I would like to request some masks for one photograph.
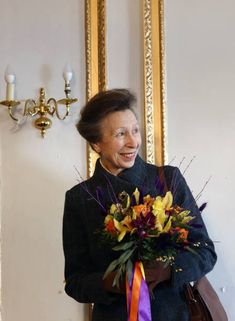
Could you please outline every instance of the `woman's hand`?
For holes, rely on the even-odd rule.
[[[146,282],[148,285],[150,291],[152,291],[155,287],[155,286],[161,282],[168,280],[171,278],[171,267],[168,263],[168,265],[164,262],[156,261],[152,261],[150,262],[146,262],[142,265],[144,265],[145,276]],[[110,272],[107,276],[103,281],[104,289],[109,292],[117,293],[121,294],[125,294],[126,290],[125,281],[125,279],[120,279],[119,286],[113,286],[113,282],[116,275],[116,271]]]
[[[125,279],[121,278],[119,281],[119,287],[117,286],[113,286],[113,282],[116,275],[116,271],[112,271],[114,272],[110,272],[103,281],[103,285],[105,290],[109,292],[117,293],[121,294],[125,294],[126,290]]]
[[[158,284],[161,282],[168,280],[171,278],[171,266],[165,262],[155,261],[150,261],[152,262],[147,262],[143,263],[144,267],[146,283],[147,283],[150,291],[152,291],[156,286]]]

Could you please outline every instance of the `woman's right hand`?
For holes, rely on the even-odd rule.
[[[155,287],[155,286],[161,282],[169,280],[171,277],[171,267],[168,263],[166,266],[166,263],[158,261],[154,261],[150,262],[146,262],[144,263],[145,279],[150,291],[152,291]]]

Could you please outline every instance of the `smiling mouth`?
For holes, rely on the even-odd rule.
[[[125,159],[130,159],[131,160],[136,156],[136,152],[131,152],[133,153],[120,153],[121,156],[127,158]]]

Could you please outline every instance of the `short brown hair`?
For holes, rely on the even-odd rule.
[[[127,89],[113,89],[100,92],[91,98],[87,103],[82,109],[80,115],[80,119],[77,124],[76,127],[81,136],[85,138],[90,144],[94,144],[100,141],[101,139],[100,123],[107,115],[113,112],[128,110],[128,109],[134,112],[132,108],[136,100],[136,96]]]

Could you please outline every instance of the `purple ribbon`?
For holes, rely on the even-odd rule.
[[[139,303],[138,306],[138,321],[152,321],[151,315],[151,311],[150,298],[148,287],[143,277],[142,279],[140,289]],[[134,268],[131,275],[131,276],[128,280],[128,281],[130,288],[129,294],[127,300],[127,309],[128,321],[130,317],[130,308],[131,304],[132,290],[134,274]]]
[[[144,279],[142,279],[140,291],[139,305],[138,308],[138,321],[150,321],[152,320],[151,315],[151,309],[149,292],[148,287]]]

